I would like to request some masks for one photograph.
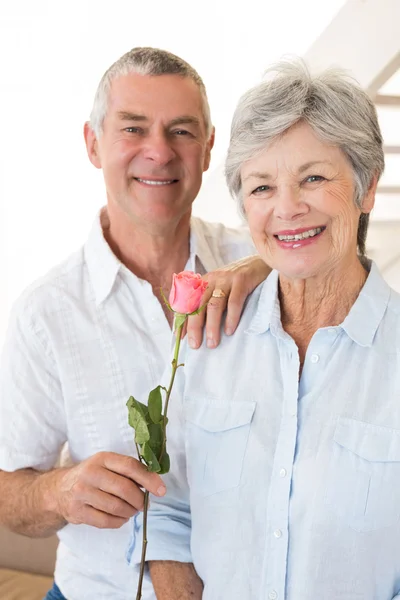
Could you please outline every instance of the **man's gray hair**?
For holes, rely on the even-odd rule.
[[[203,81],[195,69],[181,58],[165,50],[149,47],[135,47],[118,59],[103,75],[96,92],[90,118],[90,125],[97,138],[101,136],[104,119],[107,113],[109,100],[109,94],[112,82],[115,78],[132,73],[155,76],[175,74],[193,80],[198,87],[202,97],[203,111],[207,137],[211,135],[212,128],[210,110],[205,87]]]
[[[240,172],[243,163],[256,155],[291,127],[301,121],[307,122],[320,139],[338,147],[343,151],[353,168],[355,188],[355,203],[360,208],[375,175],[379,180],[384,168],[384,157],[381,131],[379,127],[375,106],[365,91],[343,70],[331,68],[313,77],[302,59],[291,59],[279,62],[266,71],[267,78],[242,96],[234,114],[225,172],[228,186],[232,195],[238,199],[240,207],[243,214],[242,186]],[[360,217],[357,239],[359,253],[364,256],[369,214],[363,213]]]

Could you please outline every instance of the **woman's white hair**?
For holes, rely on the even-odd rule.
[[[138,47],[132,49],[117,60],[104,74],[97,88],[90,117],[90,125],[97,138],[101,137],[104,119],[108,111],[109,95],[112,82],[115,78],[132,73],[156,76],[174,74],[193,80],[198,87],[202,97],[203,113],[206,129],[207,137],[211,136],[212,126],[209,105],[205,86],[202,79],[194,68],[181,58],[165,50],[149,47]]]
[[[344,71],[336,68],[328,69],[316,76],[312,76],[303,60],[297,58],[280,61],[267,70],[266,79],[243,95],[238,104],[232,121],[230,142],[225,169],[227,184],[232,195],[237,198],[243,214],[243,203],[241,195],[241,166],[298,122],[303,121],[309,124],[320,139],[341,148],[353,167],[355,187],[355,202],[359,209],[375,175],[379,180],[384,168],[384,158],[382,137],[374,104],[359,84]],[[360,254],[365,255],[365,244],[370,214],[363,213],[360,217],[357,242]]]

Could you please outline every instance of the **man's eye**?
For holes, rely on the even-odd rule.
[[[189,131],[181,129],[177,130],[175,130],[174,129],[173,134],[180,136],[192,135],[191,134]]]
[[[260,186],[259,186],[253,190],[252,194],[260,193],[268,191],[271,189],[270,186],[266,185],[262,185]]]
[[[129,127],[125,128],[125,131],[129,133],[140,133],[142,132],[141,128],[135,127]]]
[[[321,176],[313,175],[308,177],[307,177],[306,181],[310,183],[318,182],[321,181],[325,180],[325,178]]]

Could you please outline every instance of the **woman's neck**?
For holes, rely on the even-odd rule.
[[[285,331],[290,334],[299,348],[301,360],[304,359],[309,342],[316,331],[320,328],[339,325],[345,319],[358,296],[368,275],[357,256],[354,261],[341,268],[332,269],[332,273],[327,273],[321,276],[304,279],[290,279],[280,275],[279,282],[279,291],[282,325]]]

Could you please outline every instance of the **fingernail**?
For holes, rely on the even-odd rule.
[[[210,348],[214,348],[216,345],[215,340],[211,338],[207,338],[207,347]]]
[[[157,490],[157,495],[160,496],[164,496],[166,492],[166,490],[165,486],[160,486]]]
[[[225,330],[226,335],[228,335],[228,336],[233,334],[233,329],[231,327],[227,327]]]
[[[197,341],[193,338],[191,336],[188,340],[188,341],[190,348],[194,349],[198,347]]]

